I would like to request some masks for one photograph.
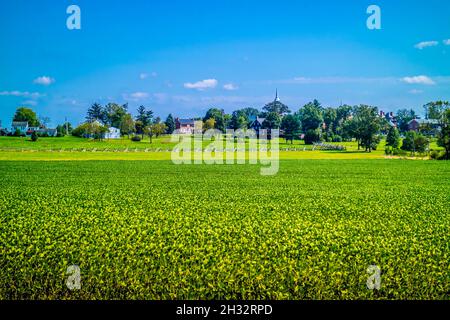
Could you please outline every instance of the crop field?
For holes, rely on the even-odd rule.
[[[259,174],[259,165],[178,166],[166,161],[0,161],[0,299],[326,299],[450,299],[450,165],[444,161],[368,160],[282,160],[277,176],[264,177]],[[66,287],[67,267],[78,264],[81,272],[81,289],[71,291]],[[366,285],[369,265],[377,265],[381,270],[381,290],[369,290]]]

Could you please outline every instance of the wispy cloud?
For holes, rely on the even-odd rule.
[[[145,92],[134,92],[130,94],[126,93],[122,95],[125,100],[128,100],[135,101],[135,102],[148,99],[150,97],[149,93]]]
[[[7,96],[24,97],[28,97],[34,99],[36,99],[45,96],[44,94],[41,94],[37,92],[20,91],[14,90],[16,91],[2,91],[0,92],[0,96]]]
[[[440,43],[437,41],[424,41],[415,45],[414,47],[420,50],[424,49],[424,48],[436,46]]]
[[[150,74],[148,73],[140,73],[139,78],[142,80],[146,79],[150,76],[152,77],[156,77],[159,75],[155,72],[151,72]]]
[[[445,45],[449,46],[450,44],[450,39],[445,39],[447,40],[443,40],[444,45]]]
[[[413,89],[407,92],[414,95],[421,94],[423,93],[423,90],[415,89]]]
[[[36,84],[47,86],[55,82],[55,79],[48,76],[43,76],[41,77],[35,78],[33,82]]]
[[[203,80],[193,83],[184,83],[184,87],[188,89],[195,89],[201,91],[214,88],[218,85],[218,81],[215,79],[205,79],[207,80]]]
[[[276,81],[275,83],[290,84],[344,84],[355,83],[353,84],[362,83],[379,83],[394,82],[397,80],[392,77],[352,77],[336,76],[334,77],[324,76],[322,77],[297,77],[292,79]]]
[[[227,83],[229,84],[225,84],[223,87],[224,89],[229,91],[233,91],[238,89],[238,86],[237,86],[232,83]]]
[[[36,106],[37,104],[38,103],[34,100],[27,100],[23,102],[22,101],[22,105],[29,106]]]
[[[434,85],[437,83],[434,81],[429,77],[424,75],[419,75],[421,76],[406,77],[402,78],[402,81],[409,84],[415,84],[430,85]]]

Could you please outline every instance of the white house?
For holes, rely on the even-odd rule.
[[[17,131],[15,130],[19,130],[21,134],[26,134],[26,133],[28,129],[28,122],[24,121],[25,122],[19,121],[13,121],[12,124],[11,128],[11,132],[14,133]]]
[[[104,137],[106,139],[120,139],[121,137],[120,129],[114,127],[110,127]]]
[[[195,121],[192,119],[181,119],[177,118],[175,120],[176,128],[180,134],[193,134],[195,129]]]

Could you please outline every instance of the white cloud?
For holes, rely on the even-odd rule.
[[[48,76],[43,76],[35,79],[34,82],[36,84],[47,86],[55,82],[55,79],[52,78]]]
[[[412,94],[416,95],[418,94],[422,94],[423,92],[423,90],[413,89],[414,90],[410,90],[409,93]]]
[[[297,84],[337,84],[358,83],[380,83],[393,82],[395,79],[388,77],[381,78],[358,77],[346,77],[339,76],[335,77],[297,77],[293,79],[286,80],[276,81],[276,83]]]
[[[417,84],[429,85],[433,85],[437,84],[429,77],[424,75],[419,75],[421,76],[406,77],[402,78],[402,81],[409,84]]]
[[[218,85],[218,81],[215,79],[205,79],[207,80],[203,80],[193,83],[184,83],[184,87],[188,89],[195,89],[201,91],[212,88],[214,88]]]
[[[6,96],[25,97],[29,97],[33,99],[36,99],[46,95],[41,94],[37,92],[32,92],[24,91],[26,92],[19,91],[15,90],[17,91],[4,91],[0,92],[0,96]]]
[[[425,42],[421,42],[415,45],[414,47],[420,50],[425,49],[423,48],[436,46],[440,43],[437,41],[423,41]]]
[[[21,103],[24,105],[35,106],[37,105],[37,102],[34,100],[28,100]]]
[[[150,97],[149,93],[145,92],[141,92],[137,91],[139,92],[127,93],[122,94],[122,96],[124,100],[128,100],[135,101],[135,102],[148,99]]]
[[[148,74],[150,73],[140,73],[139,78],[142,80],[147,79],[149,76],[156,77],[159,75],[155,72],[151,72],[153,73]]]
[[[138,100],[145,99],[149,97],[149,94],[145,92],[135,92],[131,94],[130,93],[130,97],[133,99]]]
[[[226,90],[230,91],[237,90],[238,88],[238,86],[237,86],[232,83],[227,83],[229,84],[226,84],[222,87]]]
[[[450,39],[445,39],[447,40],[443,40],[444,45],[450,46]]]

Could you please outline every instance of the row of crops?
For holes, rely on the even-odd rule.
[[[177,166],[168,161],[108,161],[40,162],[0,161],[0,245],[0,299],[307,299],[450,299],[450,166],[444,162],[384,160],[287,160],[281,162],[279,174],[270,178],[259,175],[259,166],[245,165],[223,166]],[[81,289],[71,290],[67,287],[67,268],[72,265],[80,266]],[[380,290],[367,289],[368,268],[372,264],[381,269]]]

